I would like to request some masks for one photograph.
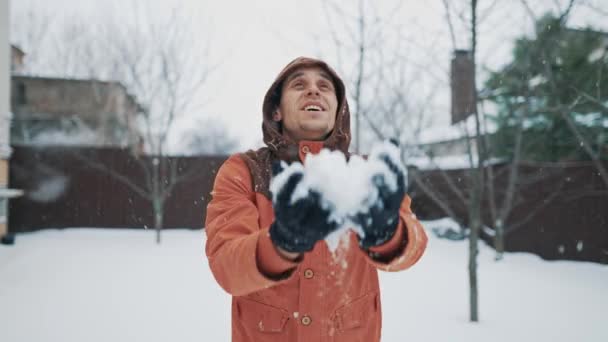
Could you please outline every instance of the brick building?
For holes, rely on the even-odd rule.
[[[32,76],[24,73],[26,53],[17,46],[11,45],[11,59],[10,106],[13,117],[11,127],[11,144],[29,146],[68,145],[100,147],[128,147],[134,149],[140,149],[143,139],[137,128],[136,121],[141,110],[140,106],[123,85],[118,82],[83,79]]]
[[[9,44],[8,20],[9,16],[8,1],[0,0],[0,15],[3,19],[0,30],[0,237],[5,242],[10,242],[10,238],[7,234],[8,212],[8,199],[22,195],[24,191],[8,188],[9,172],[9,161],[12,151],[11,146],[51,146],[106,147],[128,149],[137,154],[142,151],[143,138],[137,127],[137,118],[141,111],[141,107],[123,85],[117,82],[93,80],[43,77],[26,75],[24,64],[26,54],[19,47]]]
[[[11,108],[14,115],[11,131],[11,140],[13,145],[66,145],[112,147],[138,147],[142,139],[136,125],[137,116],[140,112],[139,105],[122,84],[116,82],[27,76],[23,75],[13,75],[11,82]]]

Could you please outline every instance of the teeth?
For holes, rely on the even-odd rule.
[[[307,111],[314,110],[318,111],[322,111],[322,108],[318,106],[314,105],[309,105],[304,108]]]

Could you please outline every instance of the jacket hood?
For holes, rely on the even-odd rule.
[[[309,67],[319,67],[325,71],[332,77],[338,102],[338,106],[334,128],[323,142],[323,147],[332,150],[339,150],[348,155],[348,150],[351,138],[350,125],[350,115],[343,82],[334,70],[321,60],[305,57],[298,57],[287,65],[279,74],[266,93],[264,98],[263,107],[263,123],[262,125],[264,142],[271,152],[283,160],[296,160],[298,155],[298,143],[282,135],[280,123],[276,122],[272,120],[273,113],[279,105],[281,97],[282,86],[286,78],[298,69]]]

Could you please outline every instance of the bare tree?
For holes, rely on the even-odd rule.
[[[513,156],[506,169],[507,175],[507,182],[506,187],[499,197],[494,187],[496,180],[493,167],[485,164],[489,156],[489,143],[488,136],[481,126],[487,121],[483,109],[483,98],[477,90],[478,106],[474,106],[475,133],[471,136],[467,133],[467,142],[473,138],[476,147],[477,163],[471,170],[472,189],[468,198],[468,212],[470,229],[469,236],[469,272],[470,294],[470,321],[479,321],[478,306],[478,287],[476,259],[478,251],[478,240],[482,229],[482,198],[488,198],[490,212],[495,233],[494,239],[496,251],[496,259],[501,260],[504,247],[505,224],[517,203],[516,199],[522,185],[535,183],[543,177],[525,176],[520,173],[524,123],[530,111],[530,101],[529,97],[523,104],[508,103],[509,110],[516,121],[513,145]],[[479,66],[477,59],[477,47],[479,23],[484,19],[477,16],[479,1],[471,0],[470,5],[470,22],[467,26],[470,32],[471,41],[470,46],[471,56],[475,71]],[[561,190],[562,183],[558,183],[547,199],[533,208],[529,208],[529,214],[517,222],[510,222],[508,231],[512,231],[531,219],[534,215],[554,199]],[[571,9],[574,1],[570,1],[563,11],[561,16],[566,17]],[[448,18],[450,10],[447,1],[443,1]],[[485,12],[489,13],[494,6],[495,2],[489,5]],[[447,20],[451,32],[454,31],[451,20]],[[487,188],[488,195],[483,194]]]
[[[201,33],[195,24],[203,19],[199,13],[178,5],[163,11],[163,15],[154,14],[151,3],[142,1],[132,1],[108,11],[106,16],[97,16],[98,20],[75,17],[63,22],[57,34],[47,38],[56,43],[53,51],[44,51],[45,55],[50,56],[46,68],[56,74],[65,77],[112,80],[121,82],[137,100],[140,106],[139,126],[143,135],[144,152],[151,157],[136,158],[145,175],[144,183],[131,179],[106,166],[89,160],[90,165],[102,171],[110,173],[150,203],[153,209],[157,243],[161,238],[160,232],[164,225],[164,210],[165,202],[177,183],[195,174],[195,170],[179,171],[175,159],[169,158],[169,136],[173,132],[177,119],[201,106],[204,98],[203,91],[210,75],[218,66],[210,58],[210,36]]]
[[[350,11],[329,0],[324,2],[326,18],[331,34],[333,46],[341,73],[347,75],[346,81],[355,115],[355,124],[362,128],[355,131],[355,138],[361,141],[364,134],[371,132],[376,140],[394,136],[401,138],[404,162],[409,164],[413,151],[426,153],[416,148],[420,130],[428,122],[428,113],[433,111],[434,90],[428,97],[409,91],[421,84],[420,78],[436,81],[432,90],[449,88],[449,71],[439,66],[448,64],[435,56],[442,56],[430,47],[423,47],[430,65],[422,65],[406,53],[420,47],[420,43],[403,35],[400,24],[390,20],[397,10],[382,13],[375,4],[359,0],[357,10]],[[415,168],[410,170],[410,181],[444,212],[461,226],[461,235],[469,237],[470,321],[479,321],[477,265],[478,242],[482,229],[483,200],[487,200],[491,219],[495,232],[494,240],[497,252],[496,259],[501,259],[504,248],[504,235],[521,227],[557,197],[561,190],[562,183],[558,183],[543,202],[528,209],[527,215],[514,221],[510,214],[520,204],[522,189],[543,179],[539,175],[522,174],[521,150],[526,142],[523,138],[523,129],[530,107],[529,103],[513,104],[511,109],[517,128],[512,144],[515,148],[515,157],[496,173],[489,159],[492,146],[488,135],[487,122],[490,111],[483,107],[491,95],[475,86],[479,102],[472,113],[473,125],[459,123],[467,148],[468,168],[458,173],[449,173],[438,164],[435,171],[446,186],[440,187],[427,181],[426,175]],[[497,58],[492,49],[479,59],[479,38],[495,28],[497,20],[489,20],[497,13],[501,13],[499,20],[503,23],[505,11],[512,13],[517,4],[494,1],[451,2],[442,0],[453,49],[469,49],[477,71],[487,68],[486,62]],[[572,4],[555,4],[561,12],[566,14],[572,10]],[[504,25],[522,24],[521,16],[514,15]],[[499,176],[507,180],[505,188],[496,189],[495,185]],[[503,43],[499,42],[483,42],[489,45]],[[401,49],[401,44],[407,44],[408,49]],[[408,23],[408,29],[412,31],[412,23]],[[433,164],[433,155],[427,155]],[[360,145],[354,149],[360,153]],[[416,102],[412,98],[424,99]]]
[[[407,56],[417,42],[407,37],[399,23],[391,22],[392,16],[399,12],[396,8],[382,15],[373,3],[360,0],[358,13],[348,13],[333,2],[326,1],[326,11],[339,64],[343,74],[352,75],[347,81],[355,111],[355,125],[362,127],[361,117],[376,139],[397,138],[402,142],[402,157],[406,163],[416,147],[418,133],[429,123],[428,112],[433,110],[434,97],[440,87],[447,87],[449,76],[447,68],[437,67],[446,64],[437,60],[431,48],[425,49],[429,65],[422,65]],[[471,321],[478,321],[477,302],[477,242],[481,225],[481,203],[484,183],[483,172],[485,153],[482,140],[480,115],[476,109],[473,114],[476,120],[475,132],[469,132],[467,141],[473,141],[477,148],[469,147],[469,158],[471,169],[465,173],[471,184],[470,190],[466,191],[443,170],[439,170],[447,185],[468,210],[468,216],[470,245],[469,270],[471,289]],[[445,195],[423,180],[420,173],[413,169],[410,176],[412,182],[461,225],[466,224],[456,211],[455,204],[447,201]],[[470,15],[462,14],[461,19],[469,18],[470,42],[473,57],[476,51],[477,15],[477,1],[470,3]],[[421,77],[428,79],[432,85],[426,95],[420,93]],[[355,134],[357,140],[362,140],[359,128]],[[452,42],[457,40],[452,32]],[[350,56],[350,60],[345,60],[344,56]],[[361,151],[357,144],[356,151]],[[345,26],[341,31],[339,25]]]
[[[330,40],[324,54],[331,54],[336,61],[340,74],[344,75],[354,120],[354,151],[362,154],[365,145],[371,141],[388,137],[398,139],[404,146],[414,143],[420,130],[430,124],[434,101],[439,87],[446,78],[441,69],[433,52],[421,47],[418,41],[408,35],[399,18],[402,2],[397,2],[391,7],[384,7],[376,2],[368,0],[359,0],[353,9],[342,7],[337,1],[325,0],[323,4],[327,27],[330,33]],[[412,55],[414,51],[428,56],[428,65],[421,65]],[[430,80],[422,86],[418,80],[424,77]]]
[[[92,32],[99,41],[101,50],[111,53],[105,57],[107,70],[101,71],[109,78],[119,80],[133,93],[142,106],[142,124],[147,152],[152,155],[151,159],[138,159],[145,173],[145,186],[141,187],[130,181],[126,183],[131,187],[137,189],[139,194],[152,203],[154,214],[154,227],[157,232],[157,242],[160,242],[160,232],[164,225],[164,208],[165,202],[175,186],[183,177],[178,177],[177,163],[168,157],[168,137],[178,117],[186,113],[196,99],[214,67],[209,59],[209,49],[205,38],[198,37],[192,24],[195,18],[187,14],[184,9],[174,8],[164,22],[155,20],[144,10],[135,10],[136,18],[133,24],[115,22],[106,22],[101,25],[98,33]],[[85,57],[90,50],[85,42],[81,50]],[[99,72],[96,68],[92,68],[91,73]]]
[[[361,119],[365,120],[365,124],[373,134],[375,139],[398,138],[402,144],[402,157],[406,164],[417,143],[416,138],[420,131],[428,122],[427,114],[432,108],[433,101],[437,88],[448,85],[449,73],[445,68],[437,67],[446,64],[436,60],[430,46],[425,50],[429,56],[428,60],[434,63],[424,66],[416,63],[415,59],[408,58],[408,53],[417,42],[405,35],[400,24],[391,20],[393,15],[398,14],[398,8],[391,9],[386,13],[381,13],[374,3],[360,0],[357,13],[349,13],[332,1],[325,1],[327,20],[330,27],[339,65],[343,74],[351,76],[347,81],[355,113],[356,141],[361,141]],[[469,194],[465,194],[461,188],[441,169],[443,177],[451,190],[464,202],[468,204],[471,238],[470,266],[471,284],[471,319],[477,321],[476,261],[478,232],[481,223],[480,216],[481,191],[483,182],[481,168],[483,164],[483,153],[478,158],[470,158],[473,166],[473,159],[478,159],[478,168],[470,172],[476,186]],[[433,200],[450,216],[462,225],[463,221],[457,214],[453,204],[446,201],[443,193],[434,190],[432,185],[425,182],[417,170],[412,170],[409,177],[413,183]],[[419,90],[421,77],[432,80],[433,86],[426,96],[421,96]],[[475,17],[473,17],[473,37],[475,33]],[[360,147],[357,143],[355,151],[360,153]],[[455,34],[451,39],[455,43]],[[415,98],[424,100],[416,102]]]

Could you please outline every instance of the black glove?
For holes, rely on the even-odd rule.
[[[384,174],[377,174],[373,176],[372,181],[378,192],[378,198],[371,206],[367,212],[360,212],[350,219],[355,223],[359,225],[365,234],[359,243],[361,248],[365,249],[383,244],[392,238],[398,225],[399,217],[399,209],[406,192],[405,176],[403,171],[399,167],[393,163],[387,155],[381,155],[380,160],[386,163],[391,172],[390,175],[395,177],[397,186],[396,189],[391,190],[387,184]]]
[[[324,238],[331,232],[337,228],[337,224],[329,219],[330,211],[321,207],[321,195],[317,192],[309,190],[307,196],[299,199],[292,204],[290,200],[296,187],[303,177],[302,173],[297,172],[290,175],[284,186],[279,190],[276,196],[273,196],[273,206],[275,215],[275,219],[270,228],[270,237],[275,246],[279,247],[288,252],[300,253],[312,250],[316,242]]]

